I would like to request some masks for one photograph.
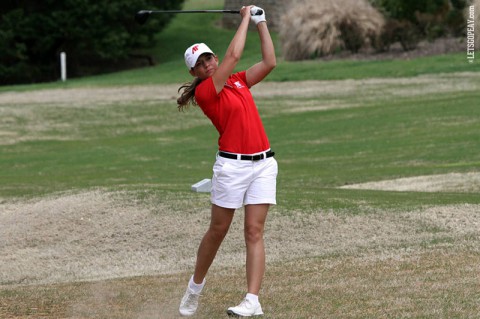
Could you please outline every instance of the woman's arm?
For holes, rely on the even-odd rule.
[[[262,80],[275,68],[276,64],[276,59],[274,46],[267,25],[266,21],[257,24],[261,45],[262,56],[262,60],[251,67],[246,71],[246,76],[248,88],[256,84]]]
[[[240,59],[244,49],[251,13],[250,15],[250,10],[252,6],[243,7],[240,12],[242,19],[241,23],[236,32],[226,52],[225,56],[221,62],[218,68],[212,77],[213,81],[217,94],[223,89],[225,83],[228,78],[232,73],[236,65]]]

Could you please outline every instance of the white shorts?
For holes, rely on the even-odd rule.
[[[211,197],[211,202],[216,205],[221,207],[235,209],[251,204],[276,204],[276,179],[278,172],[278,164],[274,157],[271,157],[256,161],[231,159],[222,157],[217,155],[213,170]]]

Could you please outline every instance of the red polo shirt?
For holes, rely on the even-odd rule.
[[[220,135],[218,140],[219,150],[233,153],[246,154],[252,154],[268,150],[270,145],[256,106],[250,91],[246,83],[246,71],[233,74],[229,78],[218,95],[211,77],[203,81],[196,87],[195,98],[198,104],[205,114],[213,123]]]

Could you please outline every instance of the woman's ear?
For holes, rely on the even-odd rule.
[[[196,76],[195,73],[193,69],[190,69],[189,72],[194,78]]]

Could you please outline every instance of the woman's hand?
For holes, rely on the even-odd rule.
[[[262,9],[262,8],[254,6],[253,5],[250,11],[251,15],[251,21],[255,23],[255,25],[257,25],[261,22],[266,22],[265,10]]]
[[[240,11],[240,14],[244,20],[246,18],[250,19],[251,15],[251,8],[255,7],[252,5],[249,6],[243,6]]]

